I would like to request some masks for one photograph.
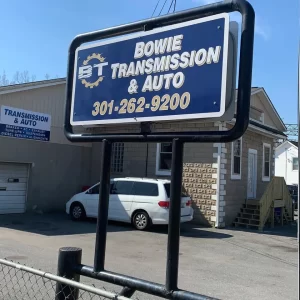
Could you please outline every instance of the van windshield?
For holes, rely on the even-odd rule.
[[[167,197],[170,198],[170,183],[165,183],[167,184],[164,184],[165,189],[167,194]],[[181,197],[188,197],[188,194],[183,186],[182,185]]]

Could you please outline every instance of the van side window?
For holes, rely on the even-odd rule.
[[[156,183],[137,182],[136,182],[134,184],[133,192],[134,190],[134,195],[143,196],[158,196],[158,187]]]
[[[132,194],[132,190],[133,182],[131,181],[116,181],[112,184],[111,185],[111,192],[109,193],[114,194],[130,195]]]
[[[90,194],[99,194],[99,184],[93,187],[93,188],[89,190],[90,192]]]

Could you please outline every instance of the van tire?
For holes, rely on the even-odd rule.
[[[70,215],[72,220],[75,221],[80,221],[85,219],[86,217],[86,213],[84,208],[82,204],[78,202],[76,202],[72,204],[70,208]]]
[[[143,231],[141,230],[146,230],[151,224],[151,220],[149,216],[146,211],[140,210],[135,212],[132,218],[132,225],[138,230]]]

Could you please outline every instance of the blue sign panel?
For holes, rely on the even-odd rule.
[[[78,48],[76,52],[76,62],[73,81],[72,108],[70,121],[72,125],[89,125],[142,122],[147,121],[178,120],[202,118],[219,118],[225,113],[226,80],[228,52],[229,20],[228,14],[220,14],[220,15],[174,25],[144,33],[141,33]]]
[[[27,139],[35,140],[40,141],[49,141],[50,139],[50,131],[41,130],[37,129],[29,128],[18,126],[4,124],[0,124],[0,136]]]

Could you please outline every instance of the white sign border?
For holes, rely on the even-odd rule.
[[[229,13],[222,13],[220,14],[190,21],[184,22],[155,29],[148,32],[141,32],[128,36],[112,39],[108,41],[100,42],[83,46],[77,48],[75,54],[75,61],[72,92],[71,107],[70,123],[72,126],[95,125],[115,124],[122,123],[136,123],[154,121],[180,120],[191,119],[217,118],[222,116],[225,112],[226,93],[227,77],[228,44],[229,36]],[[88,49],[100,46],[114,43],[139,37],[146,36],[175,29],[219,19],[225,18],[224,27],[224,41],[223,50],[222,73],[220,111],[213,113],[207,113],[185,114],[174,115],[143,117],[134,117],[118,119],[101,120],[83,121],[73,121],[74,113],[74,107],[77,72],[78,52],[84,49]]]

